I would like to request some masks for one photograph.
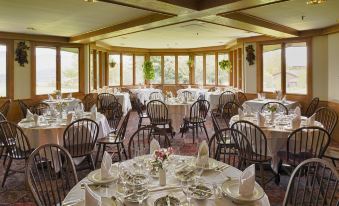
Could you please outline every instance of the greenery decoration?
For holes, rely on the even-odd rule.
[[[187,60],[187,64],[189,68],[193,67],[194,61],[191,57],[190,57],[188,61]]]
[[[230,61],[231,60],[223,60],[219,62],[219,65],[220,69],[228,72],[232,71],[232,65]]]
[[[145,80],[153,80],[155,77],[155,72],[153,64],[150,60],[146,60],[143,65],[142,68],[143,66],[143,71]]]
[[[109,63],[110,65],[110,67],[114,68],[116,64],[117,63],[113,60]]]
[[[15,51],[16,54],[15,61],[17,61],[21,67],[24,67],[26,63],[27,65],[28,63],[28,57],[27,50],[28,50],[31,48],[26,45],[25,41],[20,41],[22,42],[18,42],[17,47]]]

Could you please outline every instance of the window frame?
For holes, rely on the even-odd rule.
[[[78,92],[74,92],[73,94],[85,93],[84,92],[84,58],[83,56],[84,52],[84,45],[78,44],[55,43],[38,42],[31,42],[31,71],[32,69],[31,76],[31,95],[32,97],[39,96],[46,96],[49,94],[36,94],[36,48],[39,47],[55,47],[56,49],[56,88],[57,90],[61,90],[61,48],[77,48],[79,52],[78,59],[78,72],[79,76],[78,81],[79,81],[78,86],[79,84]]]
[[[311,96],[313,95],[313,91],[312,84],[313,86],[312,75],[312,39],[310,38],[292,38],[294,39],[277,40],[262,42],[258,44],[258,50],[260,50],[256,53],[260,55],[258,59],[258,72],[259,70],[258,79],[258,92],[262,92],[268,94],[272,94],[275,92],[268,92],[263,90],[263,74],[264,76],[263,69],[263,45],[281,44],[281,50],[282,48],[281,57],[281,87],[282,93],[287,95],[294,96]],[[306,94],[294,93],[286,93],[286,44],[291,43],[300,43],[305,41],[307,49],[307,55],[306,53],[307,58],[306,75]]]
[[[5,96],[1,96],[0,99],[6,99],[8,98],[13,99],[14,97],[14,41],[4,39],[0,39],[0,44],[5,45],[6,47],[6,94]]]

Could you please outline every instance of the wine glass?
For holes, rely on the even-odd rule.
[[[184,194],[186,195],[186,199],[188,203],[188,206],[192,205],[191,204],[191,200],[192,190],[191,186],[192,186],[191,184],[192,182],[188,180],[182,180],[181,182],[181,186]]]
[[[124,194],[125,194],[127,188],[126,187],[126,175],[128,172],[127,168],[121,163],[118,166],[118,170],[119,178],[122,184],[123,195]]]

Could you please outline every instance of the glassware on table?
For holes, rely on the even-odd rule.
[[[143,203],[144,198],[145,199],[148,194],[148,183],[144,184],[138,185],[134,185],[133,192],[139,204],[140,205],[144,204]]]
[[[188,206],[192,205],[191,204],[191,202],[192,190],[195,188],[192,188],[192,181],[190,180],[182,180],[181,183],[181,187],[183,191],[183,192],[186,196],[186,199],[188,203]]]

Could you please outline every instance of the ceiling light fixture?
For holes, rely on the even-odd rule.
[[[94,3],[98,1],[96,0],[84,0],[84,1],[90,3]]]
[[[328,0],[307,0],[306,4],[309,5],[314,5],[324,3]]]

